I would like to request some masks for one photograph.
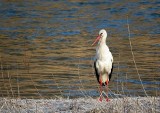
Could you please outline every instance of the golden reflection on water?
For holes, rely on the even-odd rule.
[[[6,37],[1,36],[3,48],[2,46],[1,49],[1,96],[11,96],[30,97],[37,98],[37,94],[40,97],[46,97],[58,95],[65,95],[69,94],[69,91],[88,91],[96,91],[98,85],[95,77],[92,65],[93,61],[93,57],[95,53],[95,47],[91,47],[90,45],[93,40],[82,37],[81,36],[65,37],[66,42],[53,42],[57,37],[47,39],[39,37],[31,41],[23,38],[13,39]],[[123,93],[132,95],[132,93],[127,93],[131,90],[142,90],[142,84],[134,82],[135,80],[139,82],[139,78],[133,60],[128,39],[125,39],[114,36],[112,37],[110,36],[107,40],[114,57],[114,71],[112,80],[109,87],[113,92],[122,93],[122,84],[125,90],[128,90]],[[146,88],[158,88],[158,84],[150,84],[149,82],[153,82],[159,81],[159,64],[160,58],[158,54],[159,50],[155,45],[160,41],[159,38],[146,36],[138,36],[131,39],[132,45],[136,63],[142,81],[149,81],[143,86]],[[157,95],[157,90],[152,90],[148,91],[146,90],[149,95]],[[143,92],[133,92],[139,95],[144,95]],[[125,81],[129,79],[133,80],[133,82]],[[52,44],[48,42],[53,41]],[[117,79],[121,81],[116,82]]]

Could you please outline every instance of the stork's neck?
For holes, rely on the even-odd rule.
[[[106,37],[102,37],[99,42],[99,46],[105,46],[106,44]]]

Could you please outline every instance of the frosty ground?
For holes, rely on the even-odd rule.
[[[79,113],[77,112],[84,113],[130,113],[152,113],[154,112],[159,113],[160,111],[160,97],[133,97],[113,98],[108,102],[105,101],[105,99],[101,102],[98,101],[98,99],[94,99],[89,97],[87,98],[67,99],[62,98],[56,99],[19,99],[1,98],[0,101],[0,112],[3,113],[10,113],[8,112],[15,113],[60,113]]]

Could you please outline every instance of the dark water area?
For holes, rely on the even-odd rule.
[[[111,81],[109,85],[109,96],[111,97],[115,95],[138,96],[160,96],[160,33],[160,3],[158,0],[150,1],[145,1],[131,0],[127,2],[115,0],[111,1],[100,1],[96,0],[90,1],[74,1],[76,0],[60,1],[57,0],[53,1],[50,0],[24,1],[15,0],[13,1],[4,0],[0,2],[0,62],[1,66],[0,73],[0,97],[7,97],[38,98],[54,98],[58,96],[69,97],[71,98],[88,96],[95,97],[99,96],[98,87],[99,86],[94,75],[93,62],[96,47],[91,46],[99,31],[102,28],[106,29],[108,33],[107,44],[109,46],[114,58],[114,69]]]

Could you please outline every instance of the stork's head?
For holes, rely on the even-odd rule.
[[[99,44],[101,42],[105,42],[107,37],[107,33],[105,29],[101,29],[99,32],[99,34],[96,39],[92,45],[92,46],[95,45],[99,40]]]

